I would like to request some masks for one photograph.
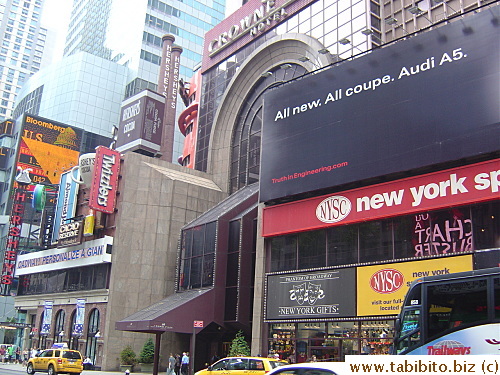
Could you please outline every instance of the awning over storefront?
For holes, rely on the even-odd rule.
[[[199,289],[176,293],[164,299],[133,314],[122,320],[115,323],[115,329],[125,331],[130,331],[148,333],[172,332],[183,333],[192,333],[194,322],[202,322],[205,327],[211,322],[215,320],[214,303],[214,289]]]

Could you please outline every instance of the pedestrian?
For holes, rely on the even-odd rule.
[[[24,349],[22,353],[22,365],[25,366],[26,366],[29,359],[29,351],[26,349]]]
[[[188,375],[189,361],[189,353],[187,352],[183,352],[183,355],[181,361],[181,374],[184,375]]]
[[[172,353],[170,353],[168,361],[168,365],[166,374],[169,375],[178,375],[176,374],[175,373],[175,368],[176,360]]]
[[[83,369],[86,370],[92,370],[93,368],[93,363],[91,359],[87,356],[86,356],[82,363],[83,365]]]
[[[175,357],[175,364],[174,371],[176,375],[180,375],[181,363],[181,358],[179,354],[176,354]]]
[[[15,361],[15,349],[13,345],[10,345],[8,349],[8,363],[10,362],[14,363]]]
[[[16,364],[20,364],[21,362],[21,348],[18,346],[17,345],[15,352],[16,360]]]
[[[211,360],[211,364],[213,364],[219,360],[220,358],[216,352],[212,357]]]

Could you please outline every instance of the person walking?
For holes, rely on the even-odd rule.
[[[181,358],[179,354],[176,354],[175,357],[175,364],[174,371],[176,375],[180,375],[181,363]]]
[[[188,375],[189,363],[189,353],[187,352],[183,352],[183,355],[181,361],[181,374],[184,375]]]
[[[169,375],[180,375],[175,373],[176,362],[176,358],[174,357],[172,353],[171,352],[168,361],[168,366],[166,374]]]

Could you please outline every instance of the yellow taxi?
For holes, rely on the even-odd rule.
[[[27,364],[27,373],[31,375],[37,372],[45,372],[51,375],[55,375],[59,373],[80,374],[83,370],[82,357],[80,352],[75,350],[71,350],[64,348],[53,348],[44,350],[35,357],[34,358],[30,358]]]
[[[195,375],[263,375],[275,368],[289,364],[286,361],[272,358],[252,357],[228,357],[220,360],[203,370],[196,372]]]

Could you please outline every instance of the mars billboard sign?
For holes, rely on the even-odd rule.
[[[500,127],[500,113],[497,106],[500,101],[500,83],[498,30],[492,19],[498,16],[499,6],[477,14],[465,16],[460,20],[374,51],[362,57],[341,63],[323,71],[270,91],[265,95],[264,108],[260,186],[260,200],[266,202],[289,196],[451,161],[499,151]]]

